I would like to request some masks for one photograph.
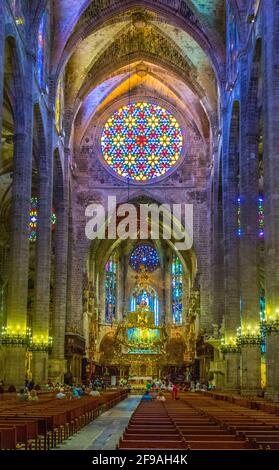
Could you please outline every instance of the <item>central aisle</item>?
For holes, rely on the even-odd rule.
[[[121,402],[103,414],[93,421],[74,436],[69,439],[54,450],[114,450],[128,423],[133,412],[137,406],[142,396],[131,396]]]

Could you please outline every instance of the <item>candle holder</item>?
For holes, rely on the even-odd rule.
[[[31,332],[30,328],[23,329],[18,326],[14,328],[10,327],[4,327],[3,325],[0,337],[0,342],[2,345],[15,347],[18,346],[28,346],[31,336]]]

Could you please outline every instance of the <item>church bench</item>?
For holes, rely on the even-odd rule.
[[[209,429],[204,427],[200,428],[199,429],[190,427],[186,428],[182,427],[179,427],[180,432],[185,436],[188,435],[203,435],[205,434],[215,436],[224,435],[233,436],[228,431],[223,429],[217,428],[218,429],[212,428]]]
[[[266,444],[273,443],[279,443],[279,439],[278,436],[266,436],[259,435],[255,436],[250,436],[246,438],[250,443]]]
[[[14,428],[16,429],[17,443],[17,444],[21,444],[25,446],[25,449],[29,448],[28,447],[28,442],[33,438],[28,436],[28,427],[25,423],[21,423],[14,421],[8,422],[7,420],[6,422],[0,421],[0,427],[2,430],[5,429],[9,429]]]
[[[249,425],[241,424],[243,425],[233,426],[228,426],[227,429],[235,432],[238,431],[238,432],[241,431],[245,432],[248,431],[262,431],[260,430],[269,431],[278,430],[279,428],[277,427],[276,429],[274,426],[266,425]]]
[[[17,432],[15,427],[7,428],[2,428],[0,425],[1,439],[1,450],[14,450],[16,449],[17,439]]]
[[[276,437],[276,435],[279,439],[279,431],[270,431],[260,430],[256,431],[250,430],[252,431],[241,431],[236,433],[236,435],[242,438],[245,437],[252,437],[263,436],[267,437],[272,436]]]
[[[14,419],[10,419],[12,420],[6,419],[8,420],[0,420],[0,428],[11,428],[15,427],[17,432],[17,444],[24,444],[25,448],[31,448],[33,442],[37,449],[38,431],[38,426],[36,421],[21,421]]]
[[[214,434],[215,435],[207,434],[188,434],[182,433],[183,436],[186,442],[193,441],[208,441],[223,442],[227,442],[236,441],[236,439],[233,435],[227,434],[222,434],[218,435]]]
[[[177,430],[175,427],[167,428],[163,428],[159,427],[155,429],[151,429],[144,427],[136,428],[128,426],[127,425],[126,430],[131,434],[144,433],[147,435],[151,434],[152,435],[156,433],[167,434],[177,434]]]
[[[159,440],[162,441],[181,441],[181,437],[179,433],[175,434],[163,434],[159,433],[155,435],[148,435],[148,440],[151,442]],[[144,434],[130,434],[129,431],[124,433],[123,440],[144,441],[147,437],[146,433]]]
[[[214,441],[210,440],[206,441],[191,441],[187,439],[186,438],[186,442],[188,446],[191,450],[240,450],[247,449],[251,448],[249,444],[245,442],[239,441],[233,441],[235,440],[221,442],[220,440]]]
[[[18,423],[19,427],[23,430],[22,425],[27,424],[27,433],[28,439],[36,439],[41,436],[44,438],[44,448],[47,449],[56,446],[57,440],[60,442],[70,434],[70,425],[73,433],[96,417],[99,413],[98,407],[99,403],[99,399],[87,396],[77,400],[73,399],[57,400],[54,394],[45,397],[37,402],[20,402],[16,399],[13,401],[5,401],[0,403],[0,420],[4,421],[4,425],[6,426],[7,421]],[[110,407],[115,403],[121,401],[128,393],[110,392],[104,396],[104,402]]]
[[[137,441],[133,440],[133,441],[122,440],[121,438],[119,445],[118,444],[118,449],[129,449],[133,450],[146,449],[160,450],[165,449],[175,450],[182,449],[186,449],[187,447],[185,442],[181,440],[182,441],[155,441],[155,440],[151,442],[149,440]]]
[[[143,426],[148,426],[148,425],[150,421],[146,420],[135,420],[133,419],[130,424],[135,424]],[[172,424],[171,420],[166,420],[168,421],[156,421],[156,426],[167,426]]]

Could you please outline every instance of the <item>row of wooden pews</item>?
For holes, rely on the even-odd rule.
[[[279,449],[279,416],[271,415],[266,412],[249,409],[228,402],[218,401],[200,394],[185,393],[180,395],[180,400],[172,400],[168,398],[165,402],[154,401],[150,402],[141,402],[135,411],[119,443],[118,449],[165,449],[218,450],[252,450],[261,449],[265,450]]]
[[[242,404],[238,405],[232,404],[226,401],[218,401],[197,395],[197,396],[186,398],[188,406],[201,413],[214,421],[218,425],[219,425],[229,433],[241,441],[245,441],[251,448],[269,450],[279,450],[279,417],[266,412],[247,408],[244,408]]]
[[[130,420],[122,438],[119,443],[118,448],[121,449],[132,449],[136,450],[143,449],[186,449],[186,442],[173,421],[168,415],[168,413],[163,403],[158,401],[148,402],[142,401],[133,414]]]
[[[18,402],[15,397],[6,398],[0,401],[0,449],[4,450],[25,449],[48,450],[55,447],[59,443],[71,436],[102,413],[115,405],[127,397],[127,393],[125,390],[104,392],[100,397],[93,397],[85,396],[78,399],[66,399],[62,400],[56,399],[54,394],[41,394],[38,402]]]
[[[212,391],[203,392],[204,396],[215,398],[213,399],[217,400],[226,401],[226,402],[253,409],[267,412],[268,413],[279,415],[279,403],[269,402],[262,398],[250,397],[242,397],[238,395],[231,394]]]

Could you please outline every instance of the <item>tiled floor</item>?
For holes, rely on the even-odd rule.
[[[131,396],[103,414],[75,435],[59,446],[56,450],[113,450],[115,449],[124,430],[129,421],[130,417],[140,400],[141,396]]]

